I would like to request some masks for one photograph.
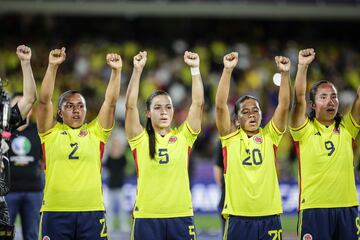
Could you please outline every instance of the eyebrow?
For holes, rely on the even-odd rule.
[[[161,104],[157,103],[153,105],[155,106],[153,107],[158,106],[171,106],[171,104],[169,103],[165,104]]]
[[[337,95],[337,93],[333,92],[329,93],[320,93],[319,96],[323,96],[332,95]]]
[[[249,110],[260,109],[259,107],[245,107],[241,109],[241,111],[245,110]]]
[[[85,104],[81,101],[77,102],[71,102],[68,101],[64,102],[66,104],[64,105],[69,104]]]

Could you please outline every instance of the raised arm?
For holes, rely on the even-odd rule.
[[[351,114],[358,125],[360,125],[360,86],[357,91],[357,94],[355,99],[351,110]]]
[[[304,49],[299,52],[298,61],[298,68],[295,81],[294,96],[294,106],[293,104],[290,120],[290,126],[294,128],[300,127],[306,120],[306,95],[307,73],[309,65],[313,61],[315,57],[315,53],[314,49],[310,48],[308,49]]]
[[[17,51],[16,53],[21,63],[21,65],[23,76],[23,97],[18,101],[18,105],[21,115],[22,119],[25,119],[27,115],[31,109],[33,105],[36,100],[36,86],[31,66],[30,62],[31,58],[31,49],[24,45],[22,45],[17,47]]]
[[[127,89],[125,107],[126,107],[125,116],[125,131],[128,139],[132,139],[143,131],[143,128],[140,122],[139,112],[138,110],[137,103],[138,99],[139,91],[140,78],[147,59],[147,52],[143,51],[136,55],[133,60],[134,67],[133,68],[133,72]]]
[[[232,53],[225,55],[223,59],[224,65],[223,73],[222,73],[219,84],[217,89],[215,102],[216,112],[216,125],[218,129],[220,136],[224,136],[231,133],[232,127],[230,115],[227,103],[229,94],[231,75],[233,70],[237,64],[238,60],[238,52],[232,52]]]
[[[199,132],[201,129],[201,125],[202,115],[204,103],[204,90],[202,81],[199,69],[200,59],[197,53],[186,51],[184,54],[184,62],[191,68],[192,82],[192,100],[188,115],[187,120],[190,126],[195,132]]]
[[[39,102],[37,110],[37,123],[38,131],[41,133],[45,132],[51,128],[55,125],[55,120],[53,116],[53,108],[52,98],[54,90],[55,80],[58,68],[61,63],[64,62],[66,57],[65,49],[64,47],[61,49],[55,49],[50,52],[49,57],[49,61],[47,69],[43,80],[41,85],[39,97]]]
[[[288,115],[290,107],[291,100],[290,79],[290,70],[291,64],[289,58],[281,56],[276,56],[275,61],[279,70],[281,74],[281,82],[278,97],[278,104],[275,110],[273,117],[273,121],[276,127],[282,132],[285,130],[288,122]]]
[[[111,74],[110,78],[105,94],[105,98],[98,115],[99,124],[105,129],[109,129],[113,126],[114,122],[116,105],[117,100],[119,96],[120,90],[121,73],[122,63],[121,56],[117,54],[113,53],[109,53],[106,57],[106,62],[111,68]]]

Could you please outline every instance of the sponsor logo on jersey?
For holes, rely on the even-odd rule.
[[[168,143],[175,143],[177,141],[177,137],[175,136],[171,136],[168,141]]]
[[[255,143],[260,144],[264,141],[263,140],[262,137],[258,136],[254,136],[253,140],[254,140]]]
[[[318,133],[315,133],[315,135],[321,136],[320,132],[316,132]]]
[[[67,132],[65,131],[64,131],[59,134],[66,135],[67,135]]]
[[[303,240],[313,240],[313,238],[311,234],[307,233],[303,236]]]
[[[85,130],[81,130],[79,134],[79,137],[83,137],[87,136],[88,132]]]

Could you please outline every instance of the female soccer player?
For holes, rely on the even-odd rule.
[[[241,97],[236,101],[234,112],[239,123],[239,129],[233,130],[227,103],[229,92],[231,74],[238,61],[238,53],[234,52],[224,56],[224,69],[218,87],[216,95],[216,124],[221,138],[224,163],[225,193],[225,200],[222,214],[227,219],[225,228],[224,239],[230,240],[249,239],[255,240],[260,239],[282,239],[282,230],[279,213],[282,213],[281,200],[275,164],[275,155],[276,149],[286,129],[290,100],[290,86],[289,81],[290,59],[280,56],[274,58],[281,75],[281,82],[278,100],[278,105],[270,122],[266,124],[264,128],[260,128],[262,113],[257,98],[247,95]]]
[[[191,67],[192,79],[192,101],[186,121],[178,128],[170,128],[174,113],[174,108],[170,97],[165,91],[156,91],[146,100],[146,113],[147,121],[145,129],[141,126],[137,105],[141,72],[146,62],[147,52],[140,52],[134,59],[134,70],[126,93],[126,106],[125,129],[134,158],[137,172],[137,194],[133,214],[134,219],[131,239],[140,240],[162,240],[171,239],[175,240],[196,239],[188,172],[189,152],[201,129],[201,121],[204,98],[203,86],[199,69],[200,60],[198,54],[190,52],[184,52],[184,62]]]
[[[358,214],[358,202],[354,174],[353,143],[358,133],[360,126],[360,92],[359,88],[351,110],[343,118],[338,111],[339,103],[336,87],[330,81],[317,81],[310,90],[310,114],[306,115],[307,104],[305,100],[307,84],[306,74],[309,66],[315,57],[315,49],[304,49],[299,52],[298,68],[295,83],[295,102],[291,115],[290,132],[295,142],[299,164],[299,204],[298,233],[300,239],[321,239],[326,240],[345,239],[349,240],[358,239],[360,230]]]
[[[114,117],[116,101],[119,95],[120,87],[120,74],[122,66],[121,57],[115,53],[107,54],[106,59],[107,63],[112,69],[111,76],[107,88],[104,101],[97,117],[88,124],[84,123],[87,109],[85,99],[79,92],[70,90],[63,93],[58,99],[57,121],[54,120],[53,113],[54,109],[52,99],[56,75],[59,66],[66,58],[65,48],[52,50],[49,55],[49,64],[41,86],[37,114],[37,123],[42,145],[45,164],[45,174],[46,178],[43,202],[41,210],[40,239],[75,239],[107,239],[107,233],[105,221],[101,176],[101,161],[105,143],[114,124]]]

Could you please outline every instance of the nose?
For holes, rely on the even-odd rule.
[[[327,104],[327,105],[334,106],[335,104],[335,99],[330,99]]]
[[[167,113],[166,108],[163,108],[162,107],[161,112],[162,115]]]

